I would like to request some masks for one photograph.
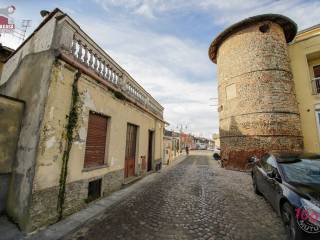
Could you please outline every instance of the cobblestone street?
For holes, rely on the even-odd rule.
[[[166,239],[243,239],[247,240],[254,239],[265,240],[276,239],[284,239],[284,232],[281,221],[268,203],[261,197],[255,195],[252,190],[250,175],[242,172],[228,171],[220,168],[207,152],[195,152],[185,160],[174,166],[164,170],[157,176],[153,182],[144,186],[137,192],[110,210],[93,219],[87,224],[65,238],[66,239]]]

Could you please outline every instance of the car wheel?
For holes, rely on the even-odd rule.
[[[256,177],[257,176],[253,175],[252,180],[254,192],[258,195],[262,195],[262,194],[259,190],[257,184]]]
[[[213,157],[215,160],[220,160],[220,158],[219,154],[215,153],[214,152]]]
[[[281,209],[281,215],[282,219],[285,229],[287,236],[287,240],[301,240],[302,238],[302,231],[298,226],[295,217],[294,211],[290,204],[287,202],[285,203],[284,203]]]

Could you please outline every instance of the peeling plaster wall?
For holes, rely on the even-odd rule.
[[[87,194],[88,181],[99,178],[103,178],[102,190],[104,195],[121,187],[124,177],[125,150],[127,123],[131,123],[139,126],[136,163],[136,172],[139,173],[138,166],[142,156],[147,156],[148,150],[148,130],[154,130],[154,168],[156,162],[161,161],[162,153],[163,123],[147,113],[142,111],[132,104],[115,97],[113,93],[83,73],[78,82],[78,89],[80,96],[80,107],[78,111],[78,124],[75,130],[75,139],[71,149],[68,166],[66,200],[64,207],[64,215],[72,213],[85,205]],[[40,132],[39,152],[33,185],[33,201],[31,209],[31,222],[36,221],[35,228],[57,221],[57,213],[58,191],[63,153],[65,146],[66,125],[68,120],[65,116],[69,114],[72,95],[72,84],[74,80],[75,69],[61,60],[54,65],[45,113]],[[104,167],[93,170],[84,170],[84,159],[89,111],[95,111],[109,117],[105,163]]]
[[[139,138],[137,156],[137,164],[142,156],[146,156],[148,147],[148,130],[155,130],[155,146],[154,159],[161,159],[162,135],[163,124],[150,115],[141,111],[136,107],[129,103],[118,99],[109,91],[97,83],[92,79],[83,74],[78,82],[81,105],[79,112],[79,119],[75,139],[71,150],[69,164],[69,169],[67,182],[71,182],[94,177],[105,174],[108,172],[123,169],[124,165],[127,123],[131,123],[139,126]],[[61,165],[61,160],[65,141],[64,137],[67,120],[66,116],[69,110],[71,102],[71,90],[74,77],[74,72],[71,67],[61,61],[60,64],[55,66],[47,104],[44,121],[42,126],[39,152],[40,154],[37,163],[34,185],[34,192],[35,191],[59,185],[59,177]],[[83,171],[86,139],[89,111],[94,111],[110,117],[109,121],[107,143],[107,151],[105,159],[105,163],[107,167],[91,171]]]
[[[40,126],[44,111],[45,103],[49,86],[49,82],[51,74],[51,67],[55,58],[53,52],[48,51],[26,56],[17,69],[15,70],[6,83],[0,86],[0,94],[6,95],[15,98],[19,99],[25,102],[25,112],[21,124],[21,128],[20,135],[17,147],[16,160],[13,165],[12,175],[8,192],[8,197],[6,210],[8,214],[23,230],[27,230],[28,215],[31,197],[32,187],[38,147]]]

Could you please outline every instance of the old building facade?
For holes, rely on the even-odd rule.
[[[303,145],[300,116],[295,91],[288,52],[288,47],[287,43],[292,41],[296,34],[297,28],[295,23],[290,19],[281,15],[267,14],[248,18],[229,27],[214,40],[209,49],[209,57],[218,67],[218,80],[220,131],[221,155],[226,168],[242,170],[247,168],[248,156],[259,155],[272,150],[285,152],[290,151],[302,151]]]
[[[291,66],[298,105],[301,121],[302,132],[303,134],[304,148],[306,152],[319,153],[320,151],[320,26],[317,25],[310,28],[300,31],[292,42],[288,45]]]
[[[121,188],[123,184],[143,175],[148,171],[153,171],[162,160],[163,148],[163,107],[105,52],[67,15],[58,9],[54,9],[31,35],[13,54],[4,65],[0,83],[0,106],[11,116],[16,116],[14,120],[8,118],[4,121],[0,121],[0,126],[12,126],[11,134],[1,131],[0,137],[11,139],[14,143],[0,147],[0,155],[4,148],[16,146],[16,151],[7,154],[6,162],[0,161],[1,167],[7,165],[6,175],[9,183],[6,199],[5,210],[9,217],[17,223],[21,229],[28,232],[55,222],[65,216],[85,207],[87,203]],[[14,113],[9,113],[9,109],[13,109]]]

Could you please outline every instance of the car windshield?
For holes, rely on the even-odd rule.
[[[284,163],[284,162],[279,164],[282,168],[286,178],[287,178],[288,182],[296,182],[304,184],[320,184],[320,159],[311,159],[313,160],[307,159],[298,159],[298,160],[291,162]]]

